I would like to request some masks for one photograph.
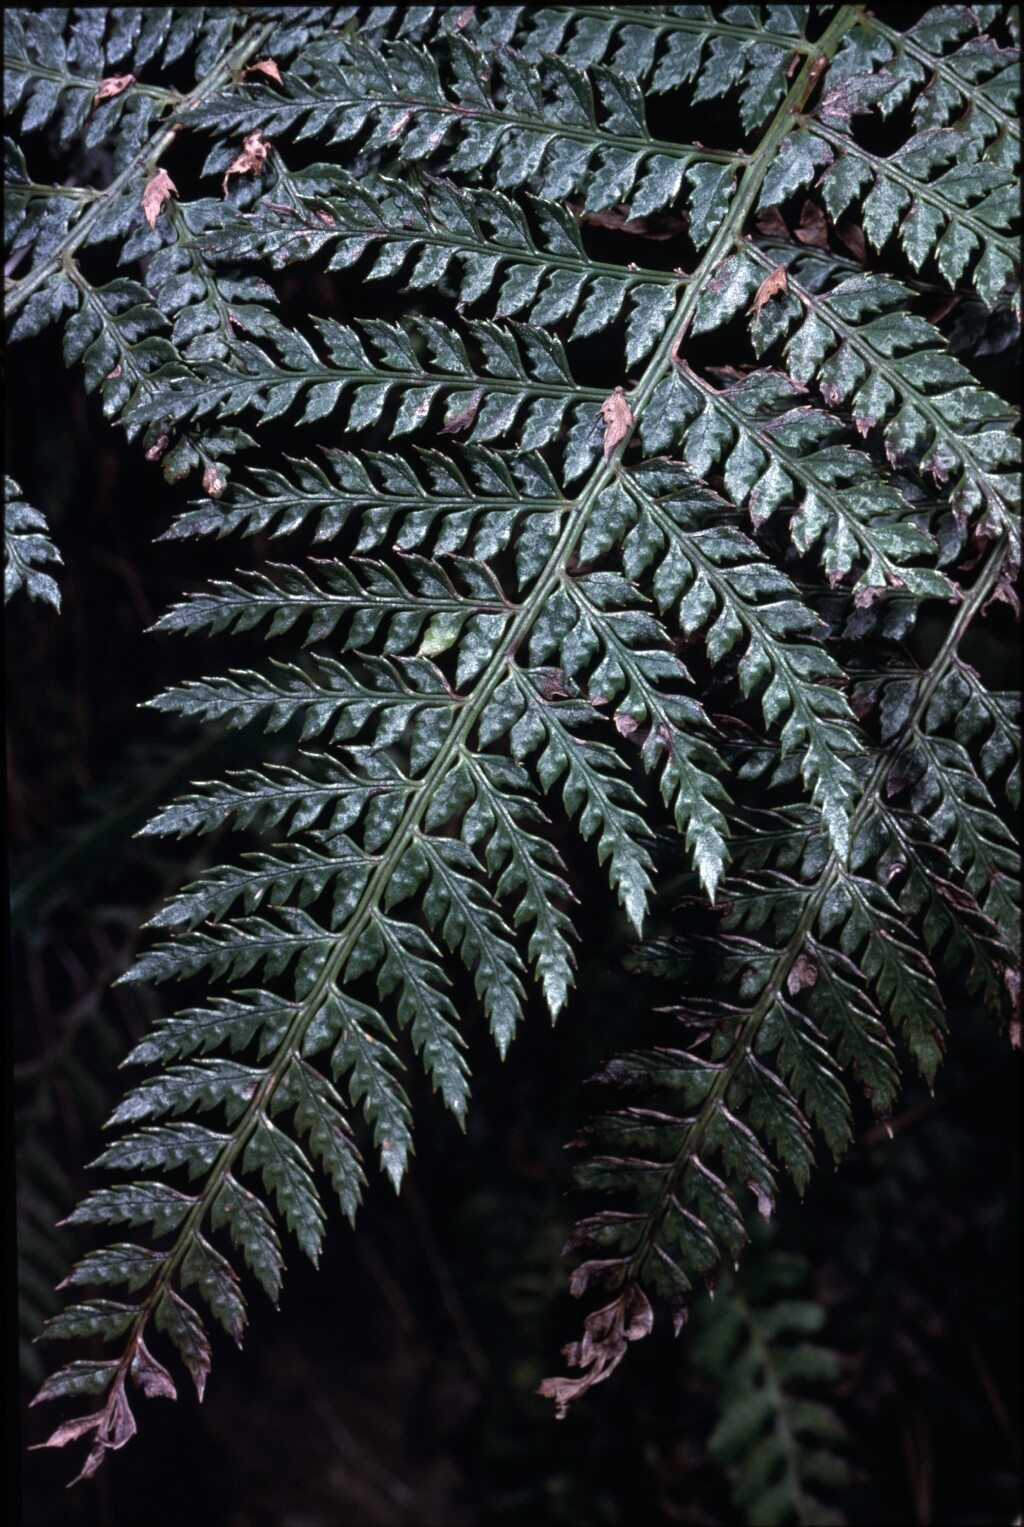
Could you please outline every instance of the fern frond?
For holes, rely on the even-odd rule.
[[[760,354],[788,333],[783,353],[790,376],[801,386],[813,381],[828,404],[848,404],[861,435],[880,427],[888,457],[893,464],[909,459],[946,488],[953,510],[963,518],[985,510],[983,522],[997,534],[1015,529],[1016,486],[1006,469],[1017,462],[1017,443],[1007,428],[1013,421],[1003,401],[979,386],[968,369],[946,352],[939,330],[905,309],[912,289],[888,277],[858,274],[825,291],[814,292],[791,277],[802,261],[798,254],[787,271],[786,295],[762,309],[750,327],[755,350]],[[766,273],[774,267],[766,254],[758,262]]]
[[[1020,728],[1017,722],[1020,712],[1020,695],[1015,693],[997,693],[989,691],[971,666],[958,658],[935,690],[930,703],[925,723],[930,732],[951,720],[954,724],[956,741],[965,746],[981,741],[979,760],[983,778],[989,782],[1009,763],[1010,769],[1004,787],[1007,798],[1015,808],[1020,803]]]
[[[648,84],[649,93],[660,95],[696,80],[692,100],[697,103],[732,94],[738,97],[744,131],[753,133],[786,94],[793,56],[806,57],[811,49],[803,34],[807,14],[801,6],[783,5],[723,13],[710,6],[695,6],[673,13],[654,6],[608,6],[588,13],[570,5],[530,8],[512,33],[505,22],[500,24],[500,41],[514,41],[526,57],[556,54],[583,68],[606,61],[623,74]],[[481,23],[481,35],[490,38],[494,24],[489,17]]]
[[[742,1279],[728,1279],[727,1297],[702,1305],[693,1345],[693,1365],[717,1388],[721,1415],[707,1442],[712,1457],[730,1469],[732,1499],[745,1521],[772,1524],[793,1521],[810,1527],[844,1520],[818,1493],[842,1488],[851,1477],[845,1461],[832,1450],[847,1434],[832,1408],[807,1391],[809,1386],[834,1385],[842,1373],[839,1355],[816,1342],[826,1324],[826,1311],[802,1291],[807,1272],[800,1259],[769,1250],[747,1262]]]
[[[60,139],[67,140],[79,135],[86,148],[94,148],[116,133],[121,144],[138,148],[144,142],[153,118],[177,101],[176,92],[156,86],[138,86],[134,75],[125,76],[124,87],[104,98],[101,89],[109,62],[102,41],[106,16],[96,8],[66,40],[62,18],[52,11],[9,10],[4,19],[5,108],[12,116],[20,105],[22,133],[46,126],[60,114],[57,126]],[[216,54],[234,29],[238,17],[223,18],[212,47]],[[179,56],[189,45],[188,31],[179,24],[178,37],[171,45],[172,53],[180,38]],[[133,60],[138,70],[148,61],[145,50]],[[202,25],[202,11],[196,19]]]
[[[445,425],[450,429],[470,428],[472,442],[494,441],[519,425],[521,445],[531,450],[553,440],[571,406],[574,420],[573,445],[565,475],[576,479],[591,465],[599,449],[592,431],[593,412],[603,400],[602,390],[576,386],[561,343],[546,332],[527,325],[505,328],[483,321],[465,324],[466,337],[479,349],[480,361],[472,360],[460,331],[436,320],[416,318],[403,328],[372,319],[359,324],[372,348],[368,352],[354,330],[329,319],[315,321],[328,356],[326,360],[299,333],[276,325],[269,337],[276,355],[251,341],[235,341],[231,362],[207,360],[177,374],[164,375],[160,397],[139,400],[126,413],[127,423],[169,426],[213,413],[224,419],[251,408],[263,421],[282,415],[302,396],[306,406],[298,422],[306,425],[332,413],[350,392],[345,428],[351,432],[374,426],[393,402],[399,404],[388,429],[392,439],[425,427],[436,399],[446,401]],[[425,365],[418,350],[425,346],[430,359]]]
[[[614,1302],[587,1320],[588,1339],[565,1350],[570,1361],[586,1369],[579,1379],[547,1378],[540,1391],[555,1400],[561,1411],[621,1362],[627,1343],[600,1335],[612,1317],[647,1288],[663,1296],[680,1330],[696,1279],[713,1282],[722,1259],[736,1256],[741,1219],[734,1184],[752,1185],[763,1215],[773,1211],[773,1177],[762,1139],[803,1191],[813,1159],[812,1122],[838,1159],[850,1143],[850,1103],[836,1062],[856,1074],[878,1113],[888,1114],[899,1078],[892,1036],[898,1034],[929,1084],[942,1057],[947,1027],[934,972],[914,939],[902,911],[883,886],[848,867],[834,854],[803,851],[806,880],[772,871],[725,880],[726,913],[714,954],[714,985],[737,987],[739,996],[681,1005],[672,1011],[697,1035],[695,1049],[643,1051],[608,1064],[597,1080],[678,1095],[682,1111],[631,1109],[596,1120],[591,1132],[597,1145],[622,1145],[621,1119],[629,1118],[628,1144],[640,1154],[602,1154],[576,1170],[579,1187],[628,1194],[634,1207],[628,1212],[604,1210],[579,1222],[566,1247],[601,1248],[572,1275],[575,1294],[597,1285],[618,1293]],[[957,643],[998,582],[1007,548],[1001,542],[990,554],[933,666],[907,692],[862,791],[852,820],[853,864],[876,852],[887,783],[911,758],[933,695],[955,666]],[[725,1172],[712,1193],[706,1184],[717,1163]]]
[[[10,332],[14,339],[33,335],[59,317],[63,308],[74,304],[74,289],[65,272],[65,261],[87,245],[123,235],[131,225],[143,222],[142,199],[147,182],[160,159],[174,141],[178,124],[160,125],[147,139],[144,129],[123,141],[123,161],[115,166],[117,173],[107,186],[67,200],[69,204],[55,223],[45,211],[28,226],[34,258],[29,275],[5,284],[5,307],[9,316],[19,315]],[[180,103],[184,108],[223,88],[272,35],[272,24],[253,27],[237,44],[218,59],[210,56],[235,26],[237,18],[214,12],[211,18],[211,50],[201,46],[196,58],[201,77],[195,90]],[[16,150],[15,175],[25,180],[14,189],[15,204],[31,202],[38,191],[28,179],[23,156]],[[198,7],[178,28],[184,50],[193,38],[205,13]],[[52,18],[42,23],[40,50],[45,65],[55,34]],[[41,109],[48,118],[62,87],[62,79],[58,74],[57,91],[45,90]],[[17,96],[21,88],[17,62],[13,74],[5,69],[5,80]],[[47,17],[50,13],[18,11],[12,24],[21,26],[27,16]],[[15,49],[16,61],[26,56],[20,40]],[[143,92],[138,99],[150,100]]]
[[[1014,55],[978,28],[986,24],[978,12],[952,8],[929,11],[904,33],[899,33],[878,16],[863,15],[838,52],[833,71],[836,76],[872,71],[891,84],[878,99],[878,108],[883,118],[910,99],[915,127],[921,130],[965,121],[968,130],[990,146],[990,155],[1004,163],[1020,149],[1020,122],[1015,108],[1020,86]]]
[[[706,634],[708,659],[719,664],[742,639],[748,642],[736,672],[743,696],[759,691],[765,722],[770,728],[786,717],[781,736],[783,753],[799,752],[804,781],[822,812],[830,836],[842,856],[848,849],[847,821],[856,783],[851,761],[863,748],[852,726],[853,714],[842,694],[829,685],[843,673],[827,652],[805,639],[823,634],[816,617],[799,600],[795,586],[778,570],[764,562],[753,543],[734,527],[714,522],[715,497],[684,484],[656,503],[637,472],[623,480],[641,509],[624,545],[624,569],[635,579],[654,563],[653,590],[662,613],[673,609],[682,632],[689,637],[713,620]]]
[[[957,742],[920,733],[915,751],[901,761],[900,778],[913,786],[911,808],[928,823],[937,838],[949,846],[949,853],[966,887],[1011,946],[1020,938],[1020,856],[1012,834],[993,809],[990,794],[976,775],[966,752]]]
[[[380,49],[342,37],[320,40],[303,50],[276,91],[258,82],[232,100],[215,100],[189,111],[189,125],[223,133],[247,133],[257,128],[275,138],[331,135],[332,141],[345,141],[370,128],[363,151],[396,151],[401,163],[431,163],[451,174],[486,172],[495,189],[505,192],[528,186],[556,201],[584,188],[588,212],[629,200],[634,217],[648,214],[674,202],[685,185],[691,212],[691,235],[697,248],[705,246],[725,213],[737,161],[736,154],[657,140],[647,130],[642,91],[629,77],[599,65],[587,72],[555,55],[529,61],[508,47],[480,52],[457,33],[447,32],[444,66],[424,48],[402,40]],[[205,164],[207,174],[224,170],[224,149],[215,149]]]
[[[814,134],[828,151],[823,160],[833,164],[823,180],[823,195],[831,217],[838,218],[867,189],[862,210],[866,235],[876,248],[881,248],[899,227],[901,247],[916,270],[932,254],[943,277],[953,286],[970,267],[974,287],[987,306],[994,306],[1014,272],[1016,246],[1009,231],[1013,210],[1013,174],[990,161],[963,162],[976,146],[972,138],[951,128],[927,129],[901,151],[897,163],[860,149],[830,126],[819,123]],[[935,169],[952,166],[934,180]],[[971,259],[980,248],[980,258]]]
[[[320,823],[327,832],[341,831],[352,825],[366,808],[369,823],[389,806],[388,796],[406,794],[415,788],[385,753],[353,749],[353,757],[362,772],[358,774],[330,755],[305,754],[301,771],[283,765],[269,766],[271,772],[239,771],[239,783],[215,782],[200,786],[205,794],[186,796],[160,812],[142,829],[141,833],[186,835],[193,832],[213,832],[227,824],[237,831],[259,821],[268,829],[285,823],[288,833],[296,833]],[[333,812],[328,821],[322,814],[329,809]]]
[[[352,566],[324,559],[311,559],[319,582],[297,568],[271,565],[271,573],[250,575],[245,584],[215,583],[215,593],[192,595],[187,604],[176,607],[162,617],[154,629],[192,633],[200,630],[246,632],[269,620],[268,639],[289,632],[299,623],[309,621],[306,646],[332,636],[343,617],[348,617],[341,651],[363,646],[382,631],[388,652],[398,653],[415,647],[419,656],[435,657],[453,647],[459,652],[459,684],[485,664],[514,609],[487,568],[465,558],[451,559],[468,592],[460,594],[441,564],[410,555],[403,560],[416,589],[409,590],[397,572],[385,564],[361,559]]]
[[[485,446],[465,446],[457,456],[428,449],[419,453],[429,487],[407,460],[394,454],[367,452],[358,455],[331,447],[325,451],[323,467],[307,460],[291,462],[292,479],[255,467],[249,475],[258,486],[233,482],[222,501],[206,501],[178,517],[164,536],[169,539],[228,533],[287,535],[317,515],[314,541],[329,541],[354,514],[360,526],[359,552],[378,548],[389,534],[402,552],[428,543],[435,554],[471,551],[475,558],[486,561],[508,546],[518,525],[516,549],[524,582],[535,572],[569,505],[544,460],[535,452],[500,453]]]
[[[1013,507],[1007,410],[910,308],[917,288],[815,252],[780,257],[753,217],[816,182],[833,218],[859,207],[876,250],[897,230],[915,269],[931,256],[951,283],[973,263],[976,291],[991,305],[1009,282],[1005,87],[988,47],[960,48],[974,22],[939,18],[897,50],[884,24],[850,6],[818,19],[801,7],[469,8],[218,11],[18,13],[10,92],[28,97],[29,134],[63,108],[88,142],[113,142],[112,170],[51,193],[9,152],[16,257],[34,262],[7,286],[14,335],[30,335],[67,310],[65,353],[169,481],[200,465],[205,495],[163,537],[303,534],[330,555],[309,559],[295,541],[283,561],[214,581],[160,618],[159,631],[277,641],[280,656],[171,686],[150,707],[241,732],[254,766],[194,787],[146,828],[151,835],[262,829],[269,837],[233,865],[218,852],[151,922],[162,934],[123,979],[225,981],[230,989],[157,1025],[129,1057],[152,1071],[119,1105],[100,1165],[125,1177],[87,1199],[74,1222],[136,1231],[78,1264],[71,1285],[126,1286],[136,1302],[90,1298],[56,1319],[49,1335],[120,1342],[119,1359],[63,1367],[37,1398],[100,1395],[99,1410],[58,1427],[46,1446],[91,1437],[86,1476],[135,1432],[125,1384],[173,1397],[174,1380],[145,1344],[154,1329],[177,1350],[201,1397],[212,1358],[206,1311],[238,1342],[247,1316],[236,1260],[277,1300],[283,1226],[315,1262],[324,1236],[318,1170],[351,1220],[364,1186],[357,1113],[397,1190],[412,1150],[412,1114],[400,1074],[413,1054],[461,1127],[470,1078],[459,994],[472,986],[502,1057],[519,1026],[531,976],[556,1016],[574,980],[574,897],[556,835],[570,822],[592,846],[631,927],[640,933],[664,848],[644,799],[659,792],[715,917],[715,937],[691,936],[714,997],[688,994],[675,1010],[688,1041],[611,1061],[601,1078],[659,1094],[599,1120],[579,1182],[629,1204],[585,1219],[574,1240],[595,1250],[571,1285],[612,1291],[569,1352],[583,1377],[546,1383],[561,1406],[606,1376],[652,1327],[651,1290],[683,1321],[691,1291],[742,1252],[744,1186],[769,1217],[782,1167],[804,1188],[819,1135],[837,1160],[851,1141],[850,1075],[887,1116],[904,1047],[931,1081],[946,1027],[933,958],[944,948],[967,952],[993,1007],[1010,988],[1008,838],[968,748],[991,783],[1010,767],[1008,701],[988,694],[955,655],[959,638],[1007,571]],[[900,667],[882,668],[881,740],[874,747],[867,667],[845,657],[860,636],[903,636],[924,599],[957,601],[954,566],[967,544],[994,541],[936,659],[899,699]],[[687,271],[592,258],[588,217],[672,213],[686,223]],[[332,280],[390,282],[386,318],[301,317],[267,278],[320,259]],[[714,148],[651,136],[642,83],[693,108],[735,92],[748,148]],[[239,426],[255,419],[344,431],[348,444],[228,483],[225,458],[254,444]],[[910,91],[915,135],[884,157],[862,147],[850,117]],[[180,133],[212,139],[200,176],[219,176],[222,195],[170,194],[162,160]],[[756,369],[703,369],[688,336],[715,336],[747,310]],[[781,1405],[760,1466],[771,1511],[805,1507],[775,1479],[777,1434],[802,1443],[798,1412]],[[137,71],[190,54],[198,77],[188,96],[149,91]],[[143,277],[92,282],[79,256],[114,242]],[[86,92],[130,60],[137,76],[93,119]],[[604,375],[577,346],[613,326]],[[781,796],[776,812],[743,804],[762,781]],[[282,764],[282,742],[321,747]]]
[[[911,559],[935,555],[934,541],[912,522],[910,506],[893,485],[884,479],[866,455],[841,442],[836,417],[799,402],[802,389],[781,374],[769,371],[754,372],[719,391],[683,363],[660,384],[656,406],[641,425],[646,450],[680,449],[700,477],[721,465],[727,492],[737,505],[746,505],[757,528],[781,508],[793,510],[789,528],[794,545],[803,553],[820,541],[822,566],[833,586],[863,565],[853,586],[855,593],[869,600],[869,590],[906,586],[918,597],[949,597],[952,585],[933,567],[912,567]],[[727,318],[753,296],[757,283],[753,261],[745,255],[732,257],[724,298],[707,302],[708,329]]]
[[[276,269],[332,249],[328,269],[344,269],[370,251],[377,255],[366,279],[381,280],[403,272],[410,290],[428,289],[447,279],[457,282],[460,309],[496,292],[492,312],[498,319],[522,315],[535,325],[548,326],[575,315],[570,340],[600,332],[626,308],[626,362],[631,366],[650,352],[671,316],[681,275],[594,261],[587,256],[576,220],[560,203],[532,196],[522,210],[510,197],[483,188],[470,191],[429,175],[420,190],[381,175],[373,191],[331,165],[317,165],[288,177],[289,202],[281,203],[270,191],[245,219],[222,217],[223,228],[205,242],[205,254],[218,260],[266,257]]]
[[[56,580],[42,569],[45,565],[63,562],[49,535],[45,516],[23,500],[21,487],[12,478],[4,477],[5,578],[4,583],[4,604],[22,587],[31,599],[39,599],[59,610],[61,605],[60,591]]]

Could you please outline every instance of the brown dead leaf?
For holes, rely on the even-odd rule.
[[[817,983],[819,973],[816,964],[802,952],[796,959],[787,978],[787,990],[790,995],[794,995],[802,989],[812,987]]]
[[[780,264],[768,275],[760,285],[755,295],[754,302],[748,311],[752,312],[755,323],[759,319],[762,308],[771,297],[777,294],[784,294],[787,290],[787,276],[785,264]]]
[[[928,294],[933,300],[933,304],[924,315],[931,324],[936,325],[960,304],[963,295],[957,291],[946,294]]]
[[[229,176],[234,174],[261,173],[270,145],[262,139],[261,130],[258,129],[245,138],[242,153],[234,160],[225,173],[222,183],[223,193],[227,194]]]
[[[226,481],[215,466],[211,463],[205,468],[203,476],[203,485],[206,492],[215,500],[221,498],[226,486]]]
[[[121,76],[114,76],[103,79],[93,97],[92,103],[94,106],[106,99],[116,97],[135,82],[136,77],[131,73]]]
[[[836,225],[836,234],[858,262],[865,263],[867,255],[866,240],[862,227],[851,218],[843,218]]]
[[[630,217],[628,204],[620,203],[609,208],[585,212],[582,201],[568,201],[565,206],[579,222],[645,238],[654,241],[667,241],[686,231],[689,225],[687,217],[666,213],[655,213],[649,216],[636,218]]]
[[[105,1406],[97,1412],[62,1423],[44,1443],[34,1445],[33,1449],[62,1447],[94,1430],[96,1434],[91,1450],[81,1471],[72,1484],[93,1476],[103,1461],[107,1451],[123,1447],[136,1432],[136,1424],[124,1391],[125,1377],[123,1372],[115,1378]]]
[[[164,1366],[154,1358],[140,1337],[137,1341],[136,1351],[130,1369],[133,1380],[147,1398],[163,1397],[173,1400],[177,1399],[177,1392],[170,1374]]]
[[[755,220],[758,230],[766,236],[788,238],[789,234],[787,225],[777,207],[769,207],[759,212]]]
[[[569,1366],[585,1369],[581,1377],[574,1379],[557,1376],[543,1380],[537,1393],[556,1402],[558,1420],[564,1418],[570,1404],[592,1386],[610,1377],[625,1355],[629,1343],[646,1337],[652,1329],[653,1315],[649,1301],[637,1284],[631,1282],[612,1303],[586,1317],[583,1338],[562,1348]]]
[[[145,186],[142,198],[142,205],[144,213],[151,229],[155,229],[156,221],[163,203],[172,194],[177,195],[177,188],[165,170],[160,169]]]
[[[829,246],[828,226],[824,212],[813,202],[806,200],[802,209],[799,226],[795,231],[795,238],[805,245],[827,250]]]
[[[264,74],[279,84],[282,82],[278,66],[273,59],[267,59],[256,61],[246,66],[242,72],[243,76],[256,72]]]
[[[856,608],[868,608],[876,600],[884,595],[886,591],[884,587],[875,585],[869,585],[856,591],[854,595],[854,603]]]
[[[608,462],[612,452],[628,433],[634,422],[633,416],[625,397],[624,389],[620,386],[601,404],[600,415],[605,425],[604,442],[604,462]]]
[[[1009,605],[1018,623],[1021,619],[1021,602],[1015,585],[1017,569],[1005,562],[995,588],[982,607],[982,614],[985,614],[993,603],[1003,602]]]
[[[1021,1049],[1021,980],[1019,972],[1013,967],[1009,966],[1003,969],[1002,974],[1003,982],[1012,1006],[1012,1014],[1009,1025],[1009,1034],[1011,1046],[1016,1049]]]
[[[544,676],[541,687],[541,691],[545,699],[552,700],[559,698],[571,698],[571,692],[564,685],[565,676],[563,670],[553,670]]]

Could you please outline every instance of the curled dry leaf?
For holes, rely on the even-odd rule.
[[[177,195],[177,188],[165,170],[160,169],[145,186],[142,198],[142,205],[144,213],[151,229],[155,229],[156,221],[163,203],[172,194]]]
[[[229,176],[234,174],[255,173],[261,172],[269,150],[270,144],[262,139],[261,130],[258,129],[245,138],[242,152],[229,166],[223,178],[222,185],[223,193],[227,194]]]
[[[1021,602],[1016,586],[1018,570],[1008,558],[1000,574],[995,588],[983,608],[983,614],[995,603],[1000,602],[1006,603],[1011,609],[1017,622],[1020,623],[1022,611]]]
[[[36,1444],[34,1449],[63,1447],[94,1430],[96,1434],[91,1450],[81,1471],[72,1484],[91,1477],[96,1473],[108,1451],[122,1448],[136,1433],[136,1423],[125,1393],[125,1376],[122,1371],[115,1379],[106,1403],[101,1410],[88,1415],[70,1420],[59,1426],[44,1443]]]
[[[583,1338],[562,1348],[569,1366],[586,1370],[576,1379],[557,1376],[543,1380],[537,1393],[556,1402],[558,1420],[564,1418],[571,1403],[596,1384],[610,1377],[621,1361],[630,1343],[649,1335],[653,1325],[653,1313],[647,1297],[636,1283],[630,1283],[614,1301],[586,1317]]]
[[[399,135],[412,118],[414,114],[411,110],[405,112],[391,127],[388,131],[387,136],[389,139]]]
[[[113,98],[120,94],[135,82],[135,75],[130,73],[122,76],[114,76],[103,79],[93,97],[92,103],[94,106],[106,99]]]
[[[787,279],[786,268],[784,264],[780,264],[766,277],[757,290],[751,309],[755,322],[759,319],[761,311],[766,302],[773,296],[787,291]]]
[[[256,72],[264,74],[280,84],[282,83],[280,72],[277,63],[272,59],[256,60],[242,70],[243,76]]]
[[[583,201],[566,201],[566,207],[579,222],[657,241],[667,241],[686,231],[689,225],[687,217],[664,213],[636,218],[631,217],[627,203],[620,203],[609,208],[592,211],[585,210]]]
[[[600,415],[605,425],[604,442],[604,461],[608,462],[612,452],[628,433],[634,422],[633,415],[625,397],[624,389],[620,386],[601,404]]]
[[[147,1398],[161,1397],[176,1401],[177,1392],[170,1374],[164,1366],[152,1356],[142,1339],[139,1337],[130,1370],[134,1382]]]

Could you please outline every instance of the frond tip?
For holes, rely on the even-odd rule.
[[[566,1416],[569,1405],[596,1384],[610,1377],[624,1357],[629,1343],[650,1334],[653,1323],[653,1313],[649,1302],[638,1284],[630,1284],[612,1302],[586,1317],[583,1338],[562,1348],[569,1366],[584,1369],[579,1378],[554,1377],[543,1380],[536,1393],[555,1401],[559,1420]]]

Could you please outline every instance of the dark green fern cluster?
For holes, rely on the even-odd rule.
[[[1014,411],[950,351],[945,313],[1005,314],[1017,301],[1017,75],[1004,7],[940,7],[903,32],[860,7],[740,6],[9,9],[6,29],[8,312],[14,340],[57,322],[88,391],[170,483],[198,471],[203,493],[164,537],[287,536],[307,550],[191,594],[157,629],[216,638],[213,675],[166,691],[152,705],[220,727],[248,727],[253,767],[188,792],[149,823],[154,835],[262,828],[266,849],[219,860],[153,919],[163,935],[125,979],[210,984],[210,997],[157,1026],[128,1057],[148,1073],[118,1107],[99,1164],[113,1174],[70,1218],[136,1232],[84,1257],[65,1282],[94,1293],[48,1322],[49,1339],[106,1338],[112,1356],[69,1361],[37,1397],[88,1403],[47,1445],[90,1438],[85,1477],[136,1430],[129,1395],[174,1396],[160,1343],[176,1348],[201,1396],[211,1363],[207,1313],[240,1342],[247,1318],[241,1267],[276,1301],[282,1280],[281,1227],[316,1261],[325,1217],[317,1183],[326,1174],[352,1219],[365,1182],[360,1115],[393,1185],[402,1183],[414,1127],[400,1072],[415,1056],[460,1122],[470,1085],[450,967],[463,963],[503,1056],[535,982],[555,1017],[573,986],[576,909],[552,820],[575,822],[639,936],[661,867],[695,881],[679,931],[640,948],[636,961],[673,978],[671,1043],[610,1059],[599,1078],[628,1097],[591,1127],[577,1183],[604,1200],[572,1233],[586,1253],[571,1288],[607,1296],[567,1355],[581,1373],[542,1386],[563,1411],[650,1330],[655,1295],[682,1325],[695,1289],[740,1256],[750,1206],[770,1217],[782,1169],[803,1189],[820,1140],[837,1159],[851,1143],[854,1087],[886,1118],[907,1060],[931,1081],[946,1043],[943,969],[1009,1022],[1018,992],[1016,851],[1003,798],[1018,803],[1014,698],[988,690],[960,652],[967,631],[1010,587],[1019,561]],[[379,318],[291,312],[278,300],[293,265],[379,292]],[[8,505],[8,593],[51,553],[15,489]],[[220,664],[229,635],[257,632],[273,649],[257,669]],[[253,427],[280,418],[297,434],[288,454],[256,456]],[[906,642],[924,603],[945,634],[916,660]],[[291,765],[263,761],[263,732],[295,737]],[[50,165],[58,141],[78,157],[62,185]]]

